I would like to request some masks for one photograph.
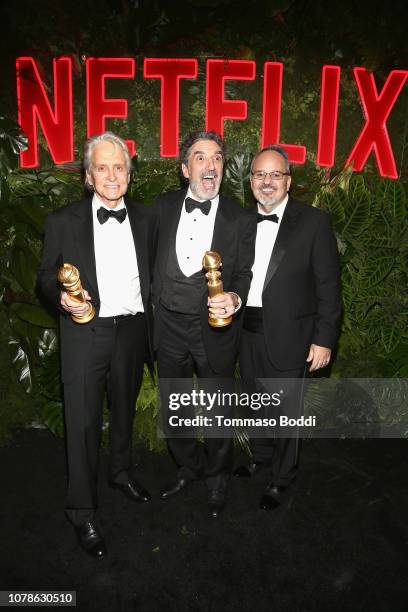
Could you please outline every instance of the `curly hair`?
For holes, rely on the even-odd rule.
[[[196,131],[189,134],[184,140],[181,145],[179,159],[181,164],[187,165],[191,147],[199,140],[210,140],[216,142],[220,148],[222,153],[223,158],[225,159],[226,147],[223,138],[217,133],[213,131]]]

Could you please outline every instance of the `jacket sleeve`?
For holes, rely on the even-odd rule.
[[[238,246],[238,251],[232,276],[231,286],[226,290],[234,292],[241,298],[243,305],[245,305],[248,295],[252,278],[252,270],[255,254],[256,226],[256,217],[245,211],[241,211],[245,214],[240,215]]]
[[[62,259],[62,254],[60,248],[60,242],[57,235],[56,221],[54,213],[50,213],[47,218],[45,224],[45,232],[42,258],[37,277],[37,287],[40,293],[53,305],[58,307],[60,300],[60,288],[57,279],[57,272],[59,267],[63,264]]]
[[[323,213],[321,218],[313,247],[312,258],[317,306],[317,311],[312,342],[317,345],[332,348],[336,343],[339,335],[342,310],[340,264],[336,240],[330,222],[329,214]]]

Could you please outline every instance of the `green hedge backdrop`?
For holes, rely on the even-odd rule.
[[[15,430],[33,423],[45,425],[60,436],[63,432],[56,324],[54,317],[42,307],[35,293],[35,278],[40,256],[43,225],[46,213],[83,195],[79,165],[86,129],[84,60],[88,56],[136,56],[138,72],[134,81],[112,79],[107,86],[107,96],[129,99],[129,118],[125,121],[111,120],[108,128],[138,141],[138,157],[130,195],[150,205],[157,193],[180,186],[176,162],[159,158],[160,106],[160,83],[141,77],[143,57],[196,57],[200,60],[198,81],[184,82],[181,89],[180,136],[205,124],[205,59],[209,57],[257,60],[257,81],[252,83],[227,82],[227,97],[248,100],[249,115],[246,122],[226,122],[225,136],[229,154],[223,189],[245,206],[252,205],[248,184],[250,158],[259,145],[262,103],[262,71],[264,60],[283,61],[282,141],[307,145],[307,164],[294,167],[293,194],[311,205],[327,208],[331,214],[341,256],[344,316],[338,352],[331,371],[331,377],[408,378],[408,311],[407,154],[407,86],[401,94],[387,123],[400,177],[397,181],[378,178],[372,155],[362,174],[343,169],[344,162],[364,123],[351,68],[360,65],[374,72],[378,89],[382,86],[390,70],[407,67],[404,25],[406,18],[405,2],[338,3],[264,0],[251,4],[240,1],[187,0],[183,5],[165,0],[117,2],[87,0],[79,10],[72,3],[41,0],[34,4],[25,0],[0,8],[1,22],[7,26],[0,42],[3,85],[0,95],[2,114],[0,118],[0,215],[1,332],[2,346],[0,392],[0,445],[9,443]],[[24,170],[18,168],[18,153],[25,141],[16,124],[15,57],[32,54],[52,95],[51,58],[69,53],[75,61],[74,104],[76,163],[55,168],[40,133],[40,169]],[[335,64],[342,67],[336,160],[336,167],[328,170],[315,167],[322,64]],[[159,451],[164,445],[155,435],[156,389],[147,372],[138,404],[135,439]],[[397,417],[408,423],[408,409]]]

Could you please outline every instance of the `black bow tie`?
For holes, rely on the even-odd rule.
[[[271,221],[277,223],[279,223],[279,218],[276,214],[268,215],[263,215],[259,213],[257,213],[257,223],[259,223],[266,220]]]
[[[127,212],[125,207],[117,211],[108,209],[104,207],[100,207],[97,211],[97,217],[100,224],[103,224],[111,217],[115,218],[120,224],[125,220]]]
[[[191,213],[195,208],[200,209],[203,214],[208,215],[210,211],[211,207],[211,201],[209,200],[203,202],[199,202],[189,197],[187,197],[185,201],[185,205],[186,211],[187,213]]]

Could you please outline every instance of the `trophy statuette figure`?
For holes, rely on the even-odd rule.
[[[207,251],[204,256],[202,262],[203,267],[206,271],[205,275],[207,279],[208,290],[208,294],[210,298],[214,297],[224,292],[223,285],[221,278],[221,273],[219,269],[222,265],[221,256],[216,251]],[[208,322],[210,326],[217,328],[224,327],[232,323],[232,316],[225,318],[220,318],[210,313],[209,314]]]
[[[71,300],[76,301],[79,303],[87,303],[89,308],[87,312],[81,315],[71,315],[72,320],[81,324],[91,321],[95,315],[95,310],[93,305],[85,299],[78,269],[73,264],[65,263],[58,269],[58,280],[61,284]]]

